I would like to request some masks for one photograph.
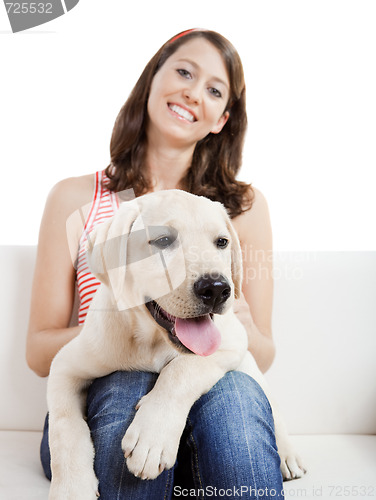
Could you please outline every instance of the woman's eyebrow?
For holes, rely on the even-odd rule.
[[[201,69],[201,67],[194,61],[188,58],[182,58],[175,61],[178,63],[185,63],[185,62],[190,64],[196,69]],[[218,77],[214,75],[210,77],[210,78],[216,81],[221,84],[222,84],[227,88],[225,89],[229,89],[229,86],[227,82]]]

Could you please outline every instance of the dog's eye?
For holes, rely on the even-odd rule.
[[[160,249],[164,249],[172,245],[176,238],[173,238],[169,236],[164,236],[151,241],[150,243]]]
[[[216,240],[216,244],[218,248],[223,249],[227,247],[229,242],[230,241],[226,238],[219,238]]]

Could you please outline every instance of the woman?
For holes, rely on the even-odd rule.
[[[131,189],[136,196],[156,190],[178,188],[221,201],[229,211],[242,244],[244,263],[243,297],[236,304],[236,312],[248,332],[249,348],[262,371],[266,371],[274,358],[274,346],[271,333],[272,282],[271,277],[271,232],[267,204],[260,192],[234,179],[240,167],[246,124],[244,76],[240,59],[232,45],[220,35],[210,31],[194,29],[181,33],[167,42],[149,62],[116,120],[111,141],[111,163],[104,172],[63,180],[53,188],[48,198],[41,225],[33,289],[27,348],[27,359],[30,367],[40,376],[48,376],[51,362],[58,350],[79,333],[92,297],[99,284],[86,267],[84,247],[86,235],[94,226],[113,214],[119,203],[119,192]],[[251,378],[239,372],[230,372],[192,407],[181,442],[177,467],[163,473],[154,481],[141,481],[127,471],[119,443],[133,418],[135,405],[142,395],[150,391],[156,379],[156,374],[133,372],[116,372],[106,377],[95,380],[88,390],[87,417],[96,451],[95,470],[99,479],[101,498],[156,499],[182,495],[182,484],[191,487],[191,497],[209,494],[208,488],[226,490],[226,498],[236,497],[236,488],[248,486],[250,498],[260,498],[261,494],[273,490],[273,499],[282,497],[282,483],[270,407],[262,390]],[[40,454],[45,472],[49,478],[48,422],[47,418]],[[76,280],[80,299],[78,326],[69,326],[73,307]],[[262,273],[255,257],[262,255]],[[66,226],[67,219],[69,229],[67,242]]]

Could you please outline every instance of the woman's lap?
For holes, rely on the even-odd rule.
[[[279,458],[276,448],[272,415],[268,400],[259,386],[253,379],[240,372],[229,372],[207,393],[194,404],[190,412],[180,446],[177,467],[163,473],[154,481],[142,481],[128,472],[121,448],[121,440],[136,412],[135,407],[140,398],[152,389],[158,374],[143,372],[115,372],[105,377],[95,380],[88,390],[87,405],[87,416],[96,452],[95,470],[100,482],[101,499],[113,500],[118,498],[137,499],[154,499],[171,498],[172,493],[181,498],[184,493],[196,491],[199,498],[204,498],[203,491],[214,497],[214,489],[226,491],[226,498],[238,497],[242,487],[246,498],[280,498],[282,489],[282,479],[279,469]],[[49,478],[49,461],[48,440],[45,432],[41,447],[41,456],[46,474]],[[261,495],[274,489],[273,495]]]

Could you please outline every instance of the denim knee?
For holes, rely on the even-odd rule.
[[[153,388],[158,374],[143,372],[123,372],[119,371],[95,380],[88,390],[87,401],[87,420],[95,450],[94,468],[99,481],[100,498],[104,500],[111,500],[118,498],[140,499],[149,498],[171,498],[173,471],[164,471],[155,481],[144,481],[134,476],[128,470],[121,446],[122,439],[136,412],[135,408],[138,401]]]
[[[275,489],[281,496],[282,488],[282,479],[280,471],[280,462],[276,445],[272,412],[269,402],[261,388],[254,379],[243,373],[234,371],[228,373],[206,394],[199,399],[192,408],[189,416],[190,432],[188,441],[192,451],[192,464],[196,485],[200,487],[214,486],[228,488],[253,485]]]
[[[188,425],[185,433],[192,451],[192,467],[196,486],[200,487],[211,486],[233,488],[244,485],[274,488],[278,491],[282,491],[282,480],[279,470],[279,458],[276,449],[272,413],[268,400],[259,385],[251,378],[241,372],[229,372],[206,394],[193,405],[188,418]],[[145,372],[115,372],[107,376],[95,380],[89,388],[87,398],[87,416],[96,452],[95,467],[104,499],[117,498],[120,492],[130,498],[169,498],[171,494],[173,471],[165,471],[157,480],[150,482],[141,481],[130,474],[127,470],[121,448],[121,440],[136,411],[135,407],[140,398],[153,388],[158,375]],[[43,461],[46,476],[50,476],[47,435],[45,431]],[[281,498],[278,494],[275,498]]]
[[[146,394],[152,390],[158,375],[153,373],[134,371],[116,371],[106,376],[94,380],[88,390],[87,401],[87,412],[88,424],[92,432],[107,425],[111,425],[115,422],[123,421],[126,427],[130,424],[134,417],[136,411],[135,407],[138,401]]]
[[[271,406],[264,392],[258,383],[254,379],[242,372],[236,371],[232,371],[225,374],[215,386],[206,394],[199,399],[192,408],[194,416],[198,411],[201,418],[209,419],[207,423],[211,428],[218,426],[218,422],[224,422],[232,427],[238,428],[239,423],[243,423],[244,416],[249,419],[250,425],[257,422],[261,419],[270,429],[274,435],[274,424]]]
[[[143,372],[123,372],[119,371],[93,381],[88,390],[87,401],[87,408],[88,424],[93,435],[95,431],[103,427],[109,426],[108,432],[101,433],[101,440],[106,439],[112,442],[114,435],[118,442],[120,437],[125,430],[131,422],[135,413],[135,407],[137,403],[142,396],[151,390],[155,383],[158,374]],[[49,419],[47,414],[45,421],[42,439],[40,447],[40,455],[42,467],[47,478],[51,481],[50,453],[48,435],[49,423]]]

